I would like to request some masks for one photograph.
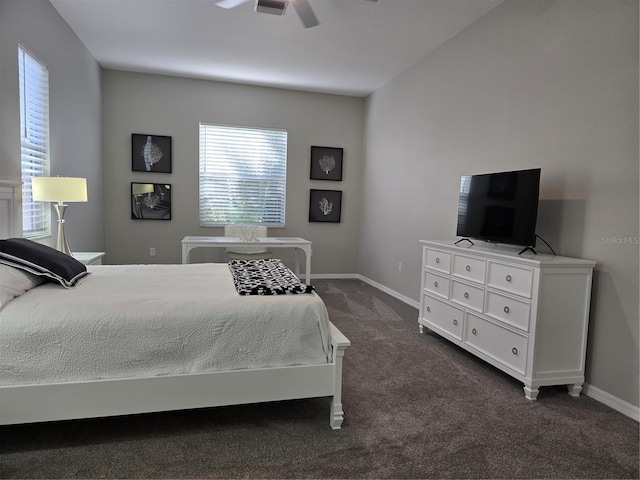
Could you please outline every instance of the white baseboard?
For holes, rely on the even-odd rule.
[[[357,274],[313,274],[312,272],[311,277],[313,279],[361,279],[361,276]]]
[[[637,421],[640,422],[640,408],[612,395],[607,392],[587,383],[583,384],[583,393],[588,396]],[[409,298],[381,284],[359,274],[321,274],[319,275],[312,275],[312,278],[329,279],[358,279],[396,298],[419,310],[419,302]]]
[[[361,275],[358,275],[358,278],[364,282],[394,297],[415,308],[419,310],[419,301],[414,300],[399,293],[381,284]],[[417,323],[417,317],[416,320]]]
[[[381,284],[359,274],[311,274],[311,279],[355,279],[360,280],[392,296],[417,309],[419,309],[419,302],[409,298]]]
[[[607,392],[585,382],[583,389],[584,394],[639,422],[640,422],[640,408],[612,395]]]

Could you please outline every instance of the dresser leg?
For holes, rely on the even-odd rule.
[[[567,386],[569,394],[573,397],[579,397],[582,390],[583,386],[582,384],[571,384]]]
[[[539,394],[539,389],[537,388],[532,388],[530,387],[525,385],[524,387],[525,397],[529,400],[533,400],[531,401],[537,400],[538,392]]]
[[[422,334],[428,334],[430,332],[429,328],[421,324],[419,324],[419,332]]]

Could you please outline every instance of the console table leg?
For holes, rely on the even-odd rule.
[[[295,262],[295,273],[298,278],[300,278],[300,265],[298,248],[294,248]]]
[[[311,259],[312,251],[310,245],[302,249],[304,251],[305,255],[305,274],[306,282],[307,284],[311,284]]]

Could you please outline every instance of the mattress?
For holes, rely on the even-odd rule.
[[[41,285],[12,300],[0,310],[0,385],[21,385],[122,378],[136,378],[229,370],[326,363],[331,361],[331,352],[328,315],[323,302],[316,293],[272,296],[241,296],[237,293],[228,266],[224,264],[192,264],[188,265],[97,265],[88,267],[90,273],[76,288],[68,289],[49,283]]]

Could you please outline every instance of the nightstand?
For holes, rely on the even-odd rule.
[[[72,255],[75,259],[86,265],[101,265],[105,252],[73,252]]]

